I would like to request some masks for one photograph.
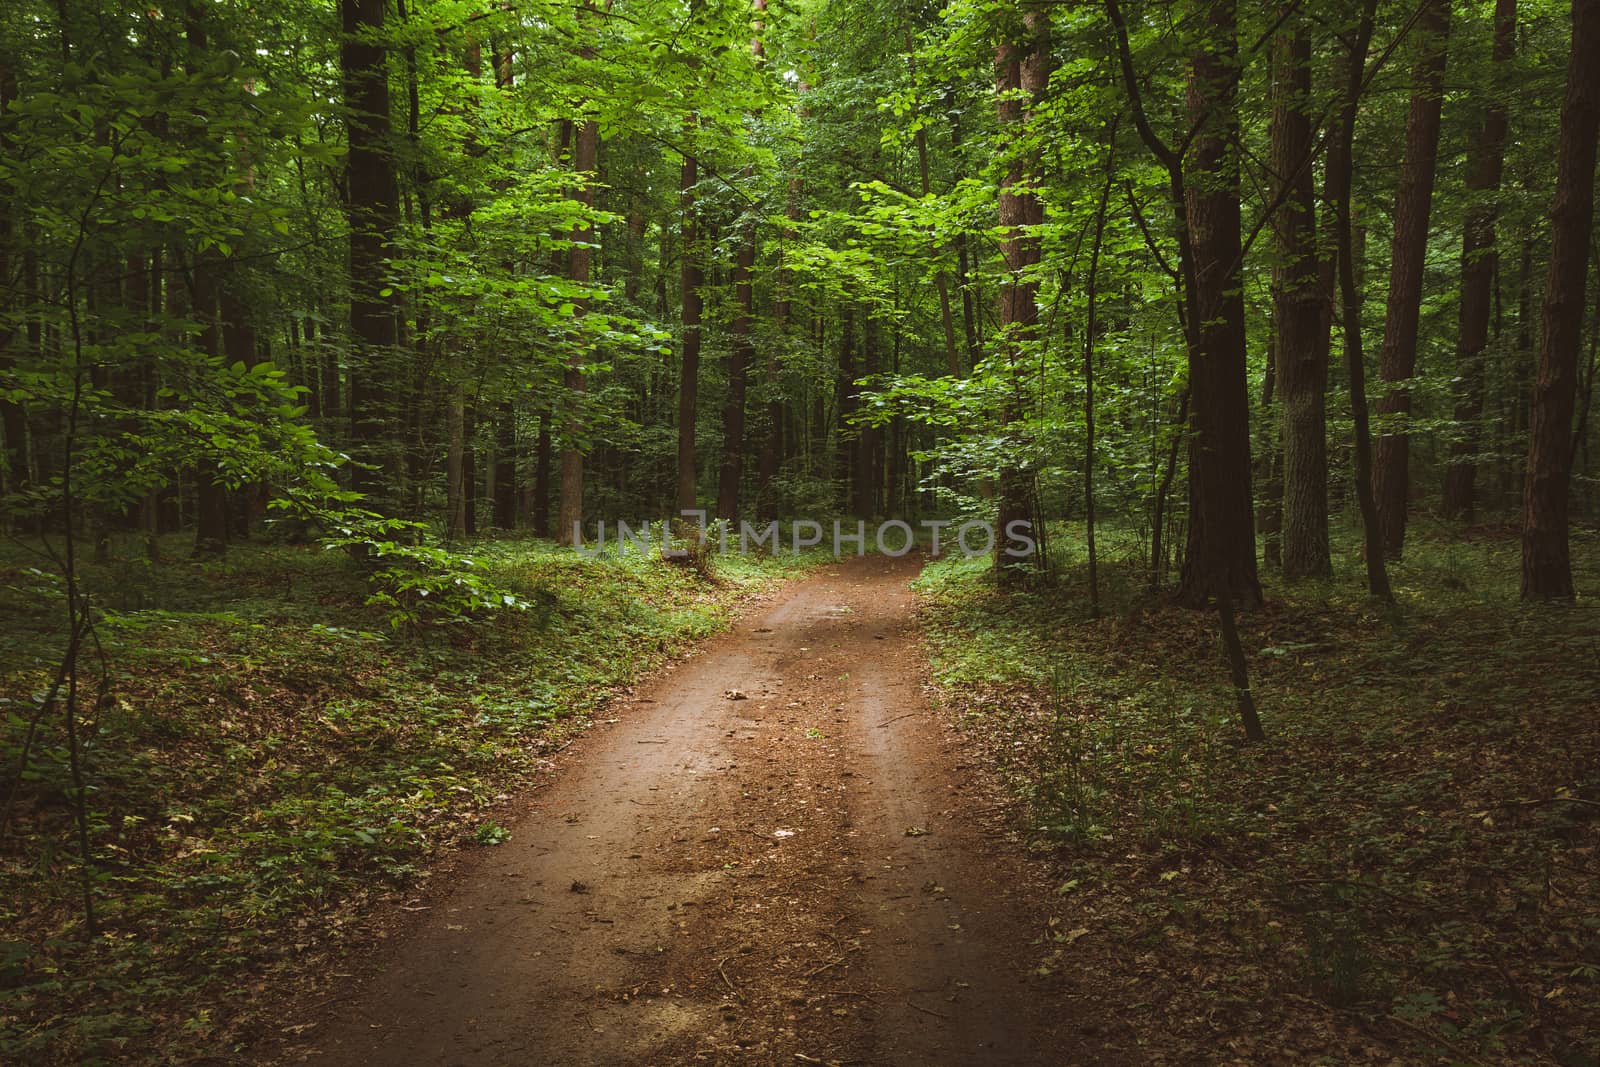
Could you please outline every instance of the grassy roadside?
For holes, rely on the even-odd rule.
[[[458,846],[499,844],[508,832],[484,814],[532,774],[614,691],[724,624],[740,601],[815,561],[728,556],[716,560],[717,581],[638,555],[588,560],[537,542],[482,543],[473,552],[495,582],[530,603],[527,610],[411,636],[391,634],[343,552],[243,545],[219,563],[119,561],[85,576],[116,621],[103,629],[112,682],[107,699],[84,713],[96,890],[104,936],[92,942],[83,935],[63,730],[47,722],[19,793],[14,830],[0,845],[0,1063],[176,1062],[226,1051],[251,998],[280,975],[336,943],[365,906],[419,880],[431,860]],[[24,552],[0,556],[0,799],[11,790],[25,726],[62,653],[61,604]]]
[[[1268,608],[1241,621],[1269,743],[1242,746],[1212,618],[1145,599],[1129,542],[1104,537],[1107,617],[1089,620],[1082,558],[1067,558],[1058,587],[1006,597],[995,592],[982,560],[936,562],[919,581],[934,675],[969,741],[1001,767],[1030,840],[1060,871],[1054,938],[1042,945],[1040,965],[1063,988],[1062,1012],[1138,1063],[1600,1063],[1600,588],[1600,537],[1586,532],[1574,545],[1580,605],[1528,609],[1517,604],[1517,540],[1488,529],[1466,537],[1416,537],[1393,572],[1400,608],[1382,612],[1364,599],[1354,543],[1340,545],[1336,580],[1287,587],[1267,576]]]

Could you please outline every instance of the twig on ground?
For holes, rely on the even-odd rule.
[[[729,979],[724,969],[725,959],[717,961],[717,971],[723,982],[727,987],[741,1003],[745,1002],[745,997],[741,990]]]

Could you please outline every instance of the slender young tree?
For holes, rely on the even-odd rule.
[[[1522,597],[1527,600],[1572,599],[1574,595],[1569,546],[1569,502],[1573,419],[1594,214],[1597,138],[1600,134],[1600,6],[1600,0],[1573,0],[1571,52],[1558,141],[1556,188],[1551,212],[1552,234],[1550,261],[1546,284],[1537,375],[1533,388],[1527,469],[1523,498]]]
[[[1397,193],[1386,319],[1380,355],[1380,375],[1391,386],[1378,403],[1378,412],[1400,422],[1383,428],[1376,443],[1374,492],[1384,551],[1390,558],[1399,558],[1403,550],[1409,495],[1409,431],[1405,422],[1413,408],[1408,382],[1415,372],[1424,271],[1439,143],[1451,0],[1430,0],[1421,12],[1416,29],[1417,54]]]
[[[583,423],[580,412],[586,388],[583,346],[575,338],[564,371],[563,383],[572,409],[565,423],[560,459],[560,480],[558,514],[558,540],[565,545],[575,543],[583,515],[584,474]],[[594,205],[599,128],[597,119],[587,118],[574,123],[573,154],[574,183],[572,199],[587,209]],[[591,279],[593,231],[589,226],[574,226],[569,253],[568,278],[579,285],[588,285]],[[573,300],[579,317],[587,312],[588,297]]]
[[[1354,485],[1364,531],[1364,552],[1370,596],[1385,601],[1392,600],[1371,477],[1372,463],[1362,338],[1362,297],[1356,274],[1356,256],[1351,211],[1354,134],[1364,86],[1365,63],[1372,36],[1377,0],[1364,0],[1356,25],[1346,34],[1347,50],[1342,61],[1344,75],[1337,117],[1329,144],[1326,172],[1327,209],[1333,220],[1343,336],[1354,437]]]
[[[679,512],[695,508],[698,495],[696,436],[700,355],[702,334],[704,272],[702,267],[696,194],[698,162],[691,152],[683,156],[680,176],[681,246],[680,289],[682,334],[677,415],[677,474],[675,502]],[[688,125],[687,136],[692,139],[698,125],[692,118]]]
[[[1470,200],[1463,229],[1456,369],[1455,431],[1442,496],[1442,510],[1448,518],[1470,519],[1474,511],[1478,452],[1484,396],[1485,354],[1489,339],[1495,280],[1498,269],[1497,238],[1498,205],[1495,201],[1501,185],[1509,126],[1507,73],[1516,51],[1517,0],[1496,0],[1494,20],[1493,73],[1480,131],[1469,147],[1465,188]]]

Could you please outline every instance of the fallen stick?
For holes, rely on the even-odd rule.
[[[724,968],[725,960],[719,960],[717,963],[717,971],[723,982],[741,1003],[746,1001],[742,992],[731,981],[726,974]]]

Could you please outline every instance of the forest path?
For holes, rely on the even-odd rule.
[[[377,968],[288,1058],[316,1064],[599,1065],[700,1063],[1041,1064],[1076,1060],[1044,1023],[1045,1006],[1029,984],[1043,927],[1022,900],[1041,899],[1016,851],[981,816],[991,803],[925,700],[910,589],[921,561],[877,556],[847,560],[784,588],[693,657],[657,674],[571,749],[505,844],[470,858],[455,886],[386,951]]]

